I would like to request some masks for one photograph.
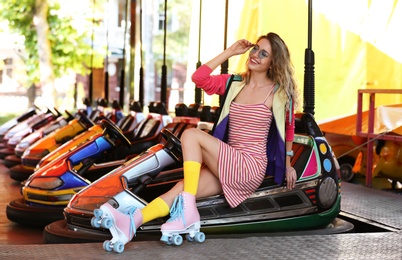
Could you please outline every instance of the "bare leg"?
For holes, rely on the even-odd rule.
[[[188,129],[183,134],[181,138],[184,164],[183,162],[184,180],[176,185],[168,192],[160,197],[171,209],[171,216],[169,220],[161,226],[161,230],[162,234],[161,241],[168,243],[175,235],[172,231],[187,235],[193,238],[198,234],[202,237],[204,233],[200,233],[200,216],[196,204],[196,198],[214,195],[218,194],[222,192],[221,184],[217,176],[218,172],[219,141],[215,138],[204,132],[198,129]],[[177,203],[173,209],[172,203]],[[203,161],[205,166],[201,168]],[[176,197],[178,198],[177,202],[174,202]]]
[[[196,197],[201,198],[221,194],[222,190],[221,184],[218,178],[210,171],[208,167],[203,167],[201,170],[197,193]],[[183,181],[179,181],[171,190],[160,196],[167,204],[170,208],[175,198],[179,193],[183,191]]]
[[[125,214],[113,208],[110,204],[106,203],[101,206],[113,219],[111,230],[113,237],[113,244],[121,239],[124,244],[131,240],[133,236],[131,222],[134,221],[134,226],[137,227],[151,220],[168,214],[176,197],[181,193],[181,200],[177,201],[178,206],[171,216],[171,220],[161,226],[162,236],[161,240],[168,243],[172,235],[172,230],[181,230],[193,237],[200,231],[200,215],[196,207],[196,198],[205,197],[215,195],[222,193],[222,187],[218,175],[218,163],[219,147],[220,143],[217,139],[202,131],[197,129],[188,129],[183,133],[182,138],[183,160],[197,165],[191,169],[192,165],[187,164],[186,173],[186,181],[193,181],[190,189],[194,193],[188,193],[188,185],[183,193],[184,185],[183,181],[178,182],[172,189],[154,200],[141,210],[136,211]],[[184,214],[185,221],[176,216],[180,214]],[[200,169],[200,165],[204,162],[205,166]],[[108,246],[107,251],[113,248]]]
[[[205,163],[213,174],[218,178],[218,163],[219,145],[219,140],[207,133],[199,129],[194,128],[190,128],[185,131],[182,135],[181,139],[183,154],[183,161],[196,161],[200,163]]]

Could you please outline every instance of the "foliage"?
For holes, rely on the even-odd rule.
[[[77,73],[86,74],[90,71],[86,68],[92,64],[97,67],[101,66],[101,63],[98,58],[93,59],[97,62],[92,63],[92,55],[98,56],[92,50],[90,43],[91,35],[91,27],[77,29],[73,25],[73,19],[72,15],[61,15],[59,2],[55,0],[47,0],[49,5],[48,20],[49,30],[48,38],[51,44],[53,69],[56,77],[60,77],[67,74],[72,70]],[[25,39],[24,44],[25,49],[22,57],[25,63],[30,83],[34,83],[39,82],[39,59],[37,49],[37,35],[33,22],[35,10],[35,0],[8,0],[0,2],[0,8],[2,11],[0,14],[0,20],[8,21],[9,28],[13,32],[24,36]],[[90,21],[92,20],[89,16],[86,20]]]
[[[190,25],[189,21],[191,16],[192,8],[191,1],[185,0],[169,0],[167,4],[167,17],[166,50],[166,60],[173,60],[178,63],[187,64],[187,50],[189,38]],[[161,33],[155,37],[154,42],[154,53],[156,57],[160,57],[160,59],[163,59],[163,30]],[[177,20],[178,26],[177,28],[172,28],[172,30],[168,30],[170,25],[171,27],[173,15],[175,20]],[[160,2],[159,11],[162,14],[164,14],[164,2]]]
[[[6,113],[8,114],[0,115],[0,126],[7,122],[8,121],[20,115],[16,114],[12,114]]]

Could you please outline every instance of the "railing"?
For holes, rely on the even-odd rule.
[[[370,187],[372,186],[373,152],[374,139],[391,140],[398,142],[402,142],[402,136],[383,134],[379,135],[374,133],[375,107],[375,94],[402,94],[402,90],[398,89],[359,89],[358,92],[358,100],[357,113],[356,132],[357,136],[363,137],[367,137],[367,145],[366,168],[366,186]],[[362,122],[363,94],[369,94],[369,103],[367,132],[362,132]]]

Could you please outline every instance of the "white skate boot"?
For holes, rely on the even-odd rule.
[[[196,206],[195,196],[187,192],[183,192],[177,196],[174,202],[170,211],[171,216],[169,220],[164,224],[161,227],[162,236],[160,240],[165,243],[169,245],[173,244],[178,246],[182,244],[183,239],[181,234],[187,234],[186,236],[187,240],[191,242],[193,241],[201,243],[205,241],[205,234],[202,232],[200,232],[200,216]]]
[[[130,207],[126,212],[121,212],[113,207],[108,203],[104,203],[100,208],[94,210],[94,216],[91,220],[91,225],[97,228],[102,227],[110,230],[113,239],[104,241],[103,245],[103,249],[107,251],[115,251],[116,253],[120,253],[124,251],[124,245],[132,239],[136,232],[136,228],[142,224],[142,212],[135,207]]]

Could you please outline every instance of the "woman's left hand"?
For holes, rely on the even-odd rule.
[[[228,48],[233,52],[233,53],[237,55],[238,54],[242,54],[246,52],[248,50],[254,46],[255,45],[245,39],[241,39],[241,40],[236,41],[233,45]]]
[[[286,166],[286,179],[287,187],[290,191],[291,190],[295,187],[295,185],[297,177],[295,169],[291,166]]]

